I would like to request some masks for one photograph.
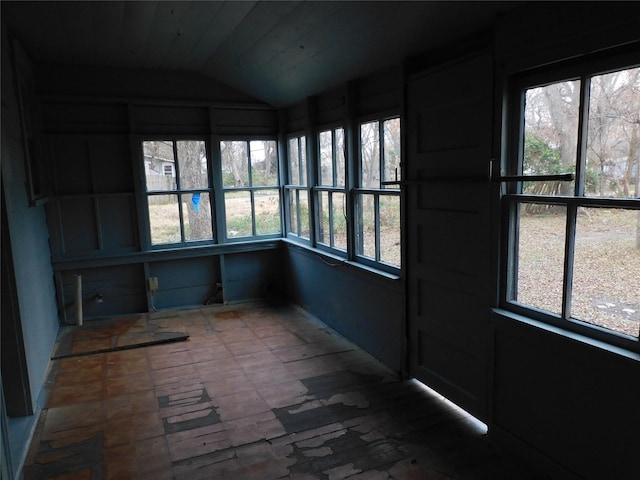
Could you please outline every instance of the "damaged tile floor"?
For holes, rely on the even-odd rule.
[[[544,479],[521,460],[497,448],[484,434],[483,426],[413,380],[404,380],[328,327],[293,307],[246,304],[233,306],[215,306],[151,314],[151,321],[174,331],[185,331],[191,336],[186,341],[52,360],[47,388],[48,396],[24,467],[24,479],[257,479],[334,479],[373,480],[396,479],[432,480],[451,479]]]

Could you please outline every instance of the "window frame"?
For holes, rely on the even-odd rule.
[[[552,195],[523,193],[523,181],[504,183],[500,190],[503,221],[502,240],[504,247],[500,267],[500,286],[499,305],[505,310],[624,349],[640,352],[640,339],[614,330],[571,317],[571,309],[578,210],[582,207],[640,210],[640,198],[595,196],[586,195],[584,190],[586,165],[589,106],[589,93],[591,78],[608,73],[640,66],[637,53],[625,52],[618,55],[606,52],[595,55],[513,75],[507,81],[507,94],[504,99],[506,116],[503,123],[505,148],[502,161],[503,167],[509,176],[522,176],[522,161],[523,157],[525,92],[529,89],[572,80],[580,80],[579,104],[576,160],[575,185],[571,195]],[[518,267],[518,256],[519,206],[533,203],[566,207],[561,311],[560,315],[516,301]]]
[[[143,201],[145,218],[145,226],[143,236],[149,250],[172,249],[177,249],[216,244],[219,237],[216,233],[216,209],[213,165],[210,141],[206,136],[190,135],[139,135],[136,140],[141,157],[140,167],[142,171]],[[144,142],[172,142],[174,158],[173,173],[171,178],[175,179],[176,188],[169,190],[148,190],[146,178],[146,173],[144,147]],[[161,195],[176,195],[178,199],[180,241],[176,242],[152,243],[151,223],[149,207],[149,197]],[[188,141],[204,142],[205,147],[208,185],[206,188],[180,188],[179,162],[177,151],[177,142]],[[211,239],[191,240],[185,240],[185,214],[180,200],[182,196],[196,193],[205,193],[209,195],[209,204],[212,235]],[[163,165],[162,177],[165,177]]]
[[[312,242],[314,225],[311,217],[312,189],[310,182],[310,163],[316,160],[309,157],[309,140],[305,133],[298,132],[290,134],[286,136],[286,154],[284,155],[285,173],[284,195],[285,227],[285,237],[291,239],[310,245]],[[307,199],[307,204],[308,208],[306,224],[308,229],[308,237],[301,235],[303,228],[301,213],[301,208],[300,195],[306,193]],[[293,181],[293,174],[291,167],[291,150],[290,146],[292,141],[296,141],[296,150],[298,153],[297,165],[298,163],[297,183]],[[292,208],[295,208],[296,229],[292,229],[293,212]],[[302,151],[304,154],[304,171],[300,160]],[[299,181],[304,179],[304,183]],[[292,202],[296,206],[292,207]]]
[[[400,114],[393,112],[389,112],[385,114],[363,117],[357,121],[354,134],[356,141],[357,152],[355,160],[354,186],[350,190],[350,202],[352,209],[352,255],[356,261],[370,267],[379,269],[391,274],[399,274],[402,270],[402,231],[403,227],[402,208],[401,170],[403,151],[403,120]],[[391,196],[398,197],[399,209],[400,265],[392,264],[381,260],[380,221],[380,199],[385,196]],[[379,187],[364,187],[362,176],[362,135],[361,130],[363,125],[374,122],[378,122]],[[400,157],[399,174],[392,179],[385,180],[385,145],[384,128],[385,122],[398,119],[400,131]],[[374,251],[375,259],[361,254],[364,249],[364,240],[359,223],[362,216],[359,201],[364,195],[372,195],[374,199],[374,220],[375,236]],[[394,184],[398,187],[391,188]]]
[[[349,201],[348,176],[347,129],[341,124],[333,124],[319,128],[316,133],[317,139],[316,165],[317,179],[313,188],[313,197],[315,202],[315,243],[317,248],[328,251],[341,257],[348,258],[350,230],[349,225]],[[343,195],[344,201],[343,205],[345,230],[345,243],[344,248],[335,245],[335,217],[334,198],[337,193]],[[331,136],[331,156],[332,174],[331,185],[322,182],[322,145],[320,141],[320,135],[328,132]],[[342,130],[342,151],[344,165],[343,178],[343,184],[339,185],[337,168],[338,160],[338,142],[336,134],[337,130]],[[322,202],[321,197],[326,193],[329,216],[328,221],[328,231],[324,234],[329,240],[328,244],[321,238],[324,231]]]
[[[281,238],[283,234],[283,226],[282,217],[283,213],[282,204],[282,193],[280,177],[281,168],[280,159],[280,145],[275,136],[235,135],[220,135],[217,141],[220,157],[220,179],[222,206],[219,212],[222,218],[223,235],[220,235],[226,243],[242,242],[277,238]],[[247,149],[247,176],[249,185],[235,186],[225,186],[221,144],[223,142],[245,142]],[[273,142],[276,149],[276,159],[277,171],[275,175],[276,179],[276,184],[272,185],[253,185],[253,174],[251,154],[251,142],[255,141],[265,141]],[[251,235],[235,236],[229,236],[226,202],[226,194],[230,192],[249,192],[251,216]],[[256,218],[255,193],[261,191],[267,191],[274,190],[278,192],[278,207],[280,219],[279,220],[280,228],[278,232],[262,234],[257,233],[256,222]]]

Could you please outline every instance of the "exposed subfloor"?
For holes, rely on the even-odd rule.
[[[233,306],[215,306],[152,314],[151,321],[164,328],[190,333],[187,341],[53,360],[47,384],[48,396],[24,468],[25,479],[282,479],[428,479],[545,479],[520,459],[494,446],[477,421],[412,380],[403,380],[329,327],[292,307],[245,304]]]

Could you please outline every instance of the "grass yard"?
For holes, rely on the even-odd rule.
[[[612,210],[592,208],[581,212],[578,218],[572,305],[572,317],[602,327],[633,336],[639,336],[640,326],[640,250],[636,248],[636,231],[639,213],[631,210]],[[564,271],[564,240],[566,216],[560,213],[535,214],[521,217],[519,245],[517,298],[519,302],[559,314],[562,307],[562,287]],[[150,212],[154,243],[179,242],[177,205],[151,205]],[[230,236],[251,236],[251,223],[247,202],[240,198],[229,198],[226,207]],[[256,199],[256,208],[258,233],[279,233],[279,202],[271,195]],[[381,259],[391,264],[400,264],[399,232],[392,225],[381,225]],[[374,228],[364,228],[365,255],[373,256]],[[334,240],[338,246],[346,245],[346,232],[336,232]]]

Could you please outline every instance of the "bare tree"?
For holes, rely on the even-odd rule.
[[[360,129],[361,135],[361,186],[365,188],[378,188],[380,180],[380,147],[378,121],[362,124]]]
[[[586,167],[587,193],[603,196],[607,195],[640,198],[640,67],[595,76],[591,78],[589,94],[589,111],[587,129],[587,152]],[[525,138],[538,138],[551,149],[558,151],[563,170],[568,172],[575,168],[580,94],[580,81],[562,82],[528,90],[526,97],[525,122]],[[639,212],[636,242],[640,249],[640,216]],[[564,183],[560,194],[570,194],[570,184]],[[632,185],[635,191],[632,195]]]
[[[391,181],[400,180],[401,174],[400,169],[401,165],[401,142],[400,121],[399,117],[394,119],[386,120],[384,123],[384,181]]]
[[[177,141],[178,164],[181,190],[200,189],[208,188],[208,179],[205,143],[201,141]],[[195,192],[183,194],[183,203],[187,208],[189,231],[185,233],[188,240],[212,239],[212,227],[210,201],[208,192]]]
[[[556,143],[560,156],[560,161],[567,172],[575,165],[577,148],[577,138],[578,114],[580,94],[579,82],[570,81],[554,84],[542,89],[543,95],[548,111],[552,134],[551,139]],[[560,185],[560,193],[564,195],[571,194],[571,184],[565,182]]]
[[[248,180],[248,162],[247,141],[221,141],[221,147],[223,180],[226,187],[239,186],[243,186],[247,184]]]

